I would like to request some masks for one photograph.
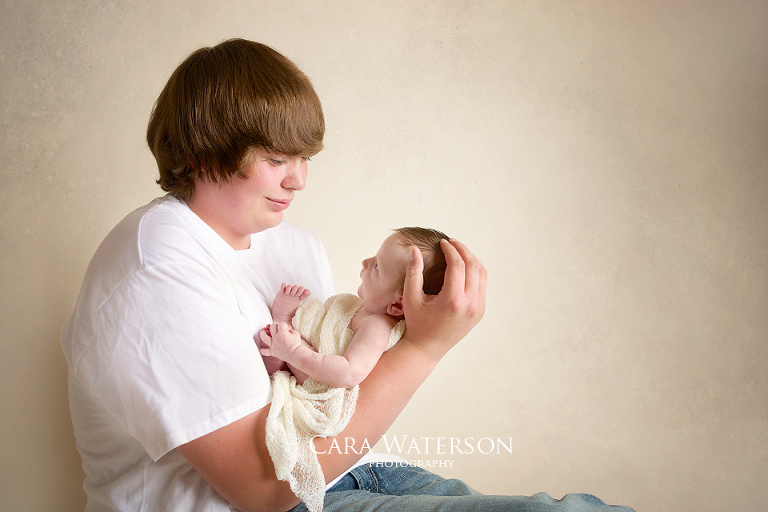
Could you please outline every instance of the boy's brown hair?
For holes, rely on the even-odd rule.
[[[158,182],[164,191],[188,201],[193,195],[195,178],[226,182],[233,176],[246,178],[242,170],[248,150],[256,147],[293,156],[312,156],[321,150],[324,133],[324,117],[319,99],[308,78],[288,59],[269,47],[252,41],[233,39],[194,52],[175,70],[156,101],[147,129],[147,142],[157,162],[160,174]]]
[[[394,230],[400,237],[400,244],[406,246],[416,246],[422,253],[424,261],[423,282],[423,292],[428,295],[437,295],[443,287],[446,263],[444,254],[440,246],[440,240],[449,240],[448,236],[438,230],[416,227],[404,227]],[[404,282],[400,286],[401,290]]]

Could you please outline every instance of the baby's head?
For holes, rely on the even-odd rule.
[[[414,245],[421,251],[424,262],[424,277],[423,292],[429,295],[435,295],[439,293],[443,285],[446,263],[440,244],[441,239],[449,240],[445,234],[435,230],[415,227],[399,228],[384,241],[376,255],[363,261],[363,268],[360,274],[362,282],[357,294],[363,299],[363,306],[371,313],[387,314],[397,318],[403,318],[402,300],[406,266],[407,267],[409,246]]]

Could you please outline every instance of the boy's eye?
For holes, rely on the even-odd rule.
[[[302,160],[306,162],[307,162],[311,161],[310,157],[302,157]]]
[[[270,164],[274,166],[279,166],[286,162],[283,160],[274,159],[270,159]]]

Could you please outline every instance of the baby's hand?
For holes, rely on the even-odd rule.
[[[261,354],[265,356],[269,356],[278,358],[284,361],[290,362],[291,358],[295,351],[301,347],[303,342],[299,333],[293,329],[286,323],[279,322],[267,325],[265,329],[261,331],[260,336],[263,345],[260,349]]]
[[[262,356],[263,361],[267,372],[270,376],[277,371],[279,371],[287,369],[286,362],[278,358],[269,356]],[[265,329],[263,329],[253,338],[259,348],[264,346],[261,340],[261,336]],[[269,326],[267,324],[266,329],[268,335]]]

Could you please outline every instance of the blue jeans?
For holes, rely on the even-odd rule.
[[[374,511],[418,512],[433,511],[480,511],[484,512],[503,511],[526,512],[633,512],[629,507],[611,507],[592,495],[584,494],[570,494],[557,501],[543,492],[530,497],[512,496],[482,495],[459,480],[442,478],[421,468],[407,465],[386,465],[374,463],[355,468],[326,492],[323,511],[328,512],[353,511],[357,512]],[[308,512],[303,503],[295,507],[289,512]]]

